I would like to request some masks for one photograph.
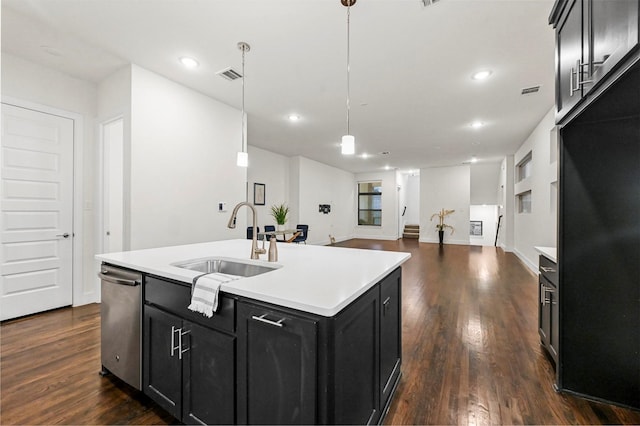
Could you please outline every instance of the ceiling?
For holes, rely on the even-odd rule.
[[[95,83],[127,64],[134,63],[237,108],[241,108],[241,80],[228,81],[215,74],[228,66],[241,71],[241,53],[236,44],[243,40],[252,46],[245,59],[245,106],[248,116],[248,144],[288,156],[299,155],[355,173],[380,170],[386,166],[403,170],[463,164],[475,156],[479,162],[497,162],[505,155],[514,153],[554,103],[554,35],[546,21],[554,0],[443,0],[425,7],[422,0],[359,0],[351,9],[350,42],[350,128],[356,139],[356,156],[341,156],[339,142],[346,130],[346,11],[339,0],[2,0],[2,50]],[[199,67],[193,70],[182,67],[177,58],[188,55],[199,60]],[[479,69],[491,69],[492,75],[485,81],[474,81],[470,76]],[[522,88],[541,85],[539,93],[522,95]],[[477,119],[486,125],[476,130],[469,125]],[[288,120],[289,113],[301,116],[295,124]]]

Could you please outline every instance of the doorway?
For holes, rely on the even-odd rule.
[[[124,247],[124,134],[124,119],[120,117],[102,124],[102,168],[103,172],[102,187],[102,249],[103,253],[118,252],[123,251]]]

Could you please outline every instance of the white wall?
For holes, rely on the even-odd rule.
[[[246,223],[244,214],[238,214],[237,228],[233,231],[227,228],[229,213],[218,213],[217,202],[226,201],[230,207],[245,199],[247,168],[236,167],[236,154],[241,138],[239,111],[202,94],[135,65],[132,68],[131,134],[131,205],[130,216],[131,249],[138,249],[244,237]]]
[[[248,145],[249,161],[248,173],[249,191],[249,201],[253,203],[253,191],[254,183],[261,183],[265,184],[265,206],[255,206],[258,213],[258,221],[260,229],[264,231],[264,225],[276,225],[275,219],[270,215],[270,207],[275,204],[285,203],[289,206],[289,188],[290,158],[282,155]],[[295,226],[297,223],[289,223],[291,219],[291,213],[287,225]]]
[[[81,152],[81,157],[74,160],[76,172],[80,173],[81,189],[74,194],[76,205],[73,210],[81,212],[81,220],[74,219],[74,223],[81,223],[81,229],[74,229],[75,234],[74,245],[81,246],[82,267],[78,277],[74,273],[74,305],[90,303],[98,299],[97,280],[93,266],[94,246],[94,206],[97,201],[94,197],[95,181],[94,167],[95,143],[95,126],[97,87],[92,83],[78,79],[2,51],[2,96],[62,110],[77,114],[82,118],[83,132],[75,141],[81,141],[81,146],[73,148],[76,153]]]
[[[531,190],[532,202],[532,213],[514,213],[514,251],[533,271],[537,270],[538,260],[538,255],[533,246],[557,246],[557,169],[556,154],[551,147],[557,148],[551,134],[555,124],[554,109],[552,108],[542,119],[532,133],[516,152],[514,156],[514,164],[517,165],[530,151],[532,155],[532,164],[531,176],[525,181],[514,184],[515,194],[527,190]]]
[[[500,168],[501,164],[498,162],[492,163],[472,164],[470,167],[470,181],[471,185],[470,189],[471,193],[470,203],[473,205],[484,205],[482,204],[494,205],[498,205],[498,195],[496,189],[499,183],[500,175]]]
[[[438,236],[436,228],[437,218],[430,222],[430,217],[444,208],[446,211],[454,208],[455,212],[446,218],[445,223],[454,227],[455,231],[452,236],[447,229],[444,239],[444,244],[469,244],[469,232],[470,180],[470,168],[467,164],[462,166],[420,169],[420,242],[438,242]]]
[[[329,234],[335,237],[337,241],[342,241],[353,237],[353,229],[356,220],[354,202],[356,195],[355,179],[353,174],[303,157],[293,157],[291,161],[290,179],[291,178],[290,205],[293,211],[292,224],[308,224],[309,228],[308,244],[329,244]],[[331,211],[328,215],[318,212],[318,204],[331,204]]]
[[[355,175],[355,183],[352,184],[354,189],[354,211],[357,211],[358,206],[357,191],[357,183],[361,182],[382,181],[382,226],[365,226],[357,225],[357,214],[354,212],[355,234],[356,238],[380,239],[387,240],[394,240],[399,237],[398,230],[398,196],[396,172],[392,171],[383,171],[371,173],[361,173]]]
[[[487,246],[494,246],[498,215],[498,205],[470,205],[470,221],[482,221],[482,236],[476,236],[470,235],[470,245]]]

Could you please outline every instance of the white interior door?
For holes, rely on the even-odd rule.
[[[105,123],[102,127],[103,155],[103,240],[103,253],[123,251],[123,241],[124,207],[123,203],[124,175],[124,122],[122,118]]]
[[[1,202],[0,237],[2,248],[0,255],[0,262],[2,266],[0,296],[0,319],[4,320],[72,304],[73,196],[73,120],[33,110],[2,104],[1,177]]]

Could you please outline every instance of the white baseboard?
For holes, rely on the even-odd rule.
[[[529,260],[521,253],[516,249],[514,249],[513,252],[530,270],[536,274],[538,273],[538,265],[537,265],[533,263]]]

